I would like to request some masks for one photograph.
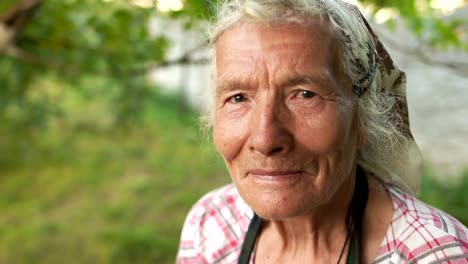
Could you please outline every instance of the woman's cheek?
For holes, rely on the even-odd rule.
[[[234,159],[241,150],[246,140],[248,133],[248,115],[241,115],[238,113],[230,112],[232,113],[222,114],[215,118],[215,122],[213,134],[215,146],[217,147],[218,151],[223,157],[227,161]]]
[[[301,144],[306,146],[318,153],[326,153],[343,143],[347,137],[348,125],[347,126],[348,121],[342,119],[342,114],[337,111],[332,105],[324,106],[326,105],[317,105],[316,109],[302,109],[294,112],[294,121],[296,128],[296,138]]]

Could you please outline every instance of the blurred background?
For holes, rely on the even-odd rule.
[[[198,116],[209,102],[210,75],[204,30],[211,17],[216,1],[196,0],[0,0],[0,263],[173,263],[184,218],[193,203],[209,190],[231,181],[208,136],[201,132]],[[408,77],[408,96],[413,134],[421,148],[424,161],[421,199],[453,215],[467,226],[468,222],[468,11],[468,0],[363,0],[351,2],[359,5]]]

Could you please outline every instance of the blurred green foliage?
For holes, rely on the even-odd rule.
[[[467,193],[468,189],[468,169],[456,178],[451,180],[447,180],[437,175],[431,170],[429,166],[425,166],[422,170],[422,175],[423,175],[420,195],[419,198],[432,206],[443,210],[449,213],[460,221],[466,226],[468,226],[468,197]]]
[[[151,105],[145,108],[140,119],[130,127],[98,127],[106,122],[106,114],[93,116],[95,127],[71,124],[58,117],[51,121],[49,128],[30,135],[28,143],[10,166],[2,166],[0,186],[0,263],[173,263],[183,220],[191,205],[206,192],[229,181],[222,161],[216,154],[212,146],[200,132],[196,113],[188,112],[181,114],[177,105],[177,98],[154,94]],[[75,109],[86,109],[87,102],[79,99],[71,103]],[[70,88],[62,97],[72,101],[75,96]],[[9,154],[1,152],[3,160]]]
[[[427,46],[424,48],[430,48],[445,49],[452,47],[468,50],[468,42],[461,37],[468,23],[468,17],[464,16],[458,17],[449,17],[438,9],[433,7],[434,0],[401,0],[397,1],[391,0],[358,0],[363,4],[369,7],[372,11],[374,15],[383,9],[396,12],[400,16],[407,27],[421,40],[419,45]],[[386,23],[390,28],[394,29],[396,25],[395,19],[389,19]]]
[[[148,83],[145,78],[148,68],[164,63],[172,43],[165,34],[151,35],[147,23],[152,16],[180,20],[181,26],[195,30],[212,15],[211,9],[217,1],[185,0],[183,9],[166,13],[158,12],[153,8],[143,8],[124,0],[105,1],[95,0],[1,0],[0,6],[0,119],[0,263],[173,263],[183,220],[191,205],[204,193],[229,181],[225,168],[210,142],[201,135],[198,125],[197,113],[180,109],[180,97],[162,95],[157,85]],[[450,186],[441,185],[430,177],[424,177],[422,194],[423,199],[451,213],[467,224],[467,199],[463,194],[468,188],[467,175],[461,184]],[[401,10],[405,17],[415,16],[413,9],[395,5],[414,1],[375,1],[376,10],[389,5]],[[450,32],[459,26],[441,23],[441,27]],[[31,8],[20,9],[18,3],[35,3]]]

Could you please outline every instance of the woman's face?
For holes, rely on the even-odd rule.
[[[244,200],[262,217],[270,219],[280,219],[304,215],[325,204],[338,195],[340,189],[354,174],[356,149],[361,145],[351,87],[339,68],[339,57],[333,36],[319,22],[303,27],[293,24],[269,27],[251,23],[238,24],[221,35],[216,46],[216,66],[217,74],[214,128],[214,142],[225,161],[235,184]]]

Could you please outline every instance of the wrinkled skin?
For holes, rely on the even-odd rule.
[[[346,203],[352,192],[355,169],[356,151],[362,144],[357,123],[356,109],[350,84],[338,65],[339,59],[334,37],[324,27],[313,23],[305,28],[294,24],[269,27],[257,24],[243,23],[235,26],[224,33],[219,39],[216,46],[216,59],[217,79],[214,130],[214,142],[225,161],[235,184],[242,196],[258,215],[268,219],[280,219],[317,214],[317,211],[339,201]]]

